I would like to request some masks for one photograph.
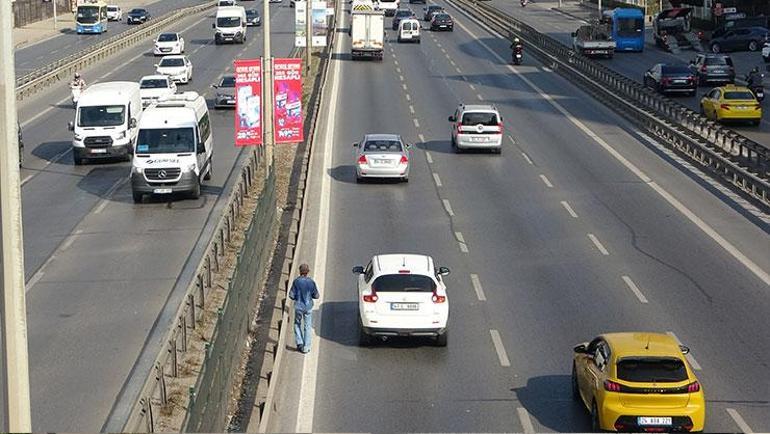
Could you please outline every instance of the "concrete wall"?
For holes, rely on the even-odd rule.
[[[38,21],[44,20],[53,17],[53,1],[57,1],[57,14],[63,15],[72,13],[70,0],[16,0],[12,2],[12,8],[14,16],[14,27],[20,27]]]

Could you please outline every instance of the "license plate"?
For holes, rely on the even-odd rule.
[[[714,70],[713,73],[718,74],[723,74],[724,72],[724,70]]]
[[[90,149],[90,152],[93,153],[107,153],[107,149],[102,148],[98,148],[96,149]]]
[[[474,142],[482,142],[486,141],[486,138],[484,137],[471,137],[471,141]]]
[[[686,80],[674,80],[673,83],[678,84],[685,84],[686,82]]]
[[[168,194],[172,193],[172,189],[168,188],[157,188],[153,190],[153,193],[158,194]]]
[[[444,25],[440,25],[440,28],[445,28],[448,26]]]
[[[235,104],[235,100],[226,100],[226,103],[231,104]]]
[[[756,96],[759,98],[762,98],[764,95],[764,93],[762,92],[757,92]]]
[[[638,417],[638,425],[649,425],[668,426],[672,425],[672,417]]]
[[[384,159],[376,159],[375,158],[374,163],[379,164],[387,164],[391,161]]]
[[[415,311],[419,310],[419,304],[417,303],[391,303],[391,310],[398,311]]]

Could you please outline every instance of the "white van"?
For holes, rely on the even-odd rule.
[[[196,200],[201,194],[201,180],[210,180],[212,172],[213,141],[206,99],[195,92],[183,92],[185,93],[166,96],[146,109],[140,125],[130,178],[134,203],[140,203],[145,194],[165,195],[180,192],[187,193]]]
[[[216,45],[220,44],[224,42],[230,42],[243,44],[246,38],[247,25],[245,8],[241,6],[225,6],[217,8],[215,22],[211,27],[215,30],[214,39]]]
[[[74,165],[80,165],[87,160],[119,157],[129,160],[131,151],[138,132],[137,126],[142,117],[142,106],[139,83],[133,82],[116,82],[97,83],[87,88],[81,95],[77,104],[74,121],[69,123],[69,129],[75,133],[72,140]]]
[[[420,43],[420,22],[415,19],[405,19],[400,21],[399,26],[398,32],[397,39],[399,43],[404,42],[415,42]]]
[[[380,10],[384,11],[385,16],[395,16],[396,11],[399,9],[400,4],[400,0],[378,0],[377,5]]]

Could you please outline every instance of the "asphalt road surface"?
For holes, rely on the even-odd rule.
[[[690,360],[708,397],[706,431],[770,430],[770,383],[764,381],[770,345],[767,329],[770,283],[770,226],[767,218],[651,141],[618,116],[527,55],[522,66],[510,67],[508,42],[488,32],[444,2],[456,21],[454,33],[423,32],[422,44],[398,44],[389,30],[384,62],[350,61],[348,35],[338,32],[342,46],[331,69],[327,119],[322,120],[311,168],[309,198],[299,262],[308,262],[323,294],[314,321],[316,340],[309,356],[296,353],[290,333],[276,394],[277,412],[270,420],[268,431],[369,432],[491,432],[590,431],[589,415],[570,396],[571,347],[606,331],[639,331],[671,332],[692,349]],[[393,340],[367,349],[357,346],[357,293],[351,267],[364,264],[376,253],[425,253],[453,271],[446,279],[451,310],[449,347],[440,349],[422,341]],[[409,183],[356,183],[351,144],[367,133],[397,133],[415,145]],[[448,117],[459,102],[495,104],[503,115],[506,132],[502,155],[451,152]]]
[[[74,167],[71,152],[71,136],[66,123],[74,118],[65,82],[22,102],[20,113],[27,153],[21,174],[27,291],[33,431],[99,431],[140,354],[157,355],[159,342],[148,339],[153,330],[167,330],[185,288],[218,219],[246,151],[234,148],[232,111],[210,111],[215,145],[212,180],[206,183],[200,200],[152,200],[135,206],[128,181],[130,163],[98,163]],[[231,67],[235,58],[256,58],[262,51],[261,28],[251,28],[246,45],[214,45],[210,26],[214,16],[210,12],[186,18],[173,27],[185,36],[187,53],[194,66],[192,83],[180,86],[180,91],[194,90],[212,99],[212,85]],[[88,83],[118,80],[138,81],[141,76],[154,73],[151,39],[83,72]],[[288,56],[293,46],[293,10],[286,4],[272,6],[273,53]]]

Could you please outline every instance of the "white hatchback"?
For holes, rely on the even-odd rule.
[[[177,90],[176,83],[167,76],[165,75],[149,75],[141,78],[139,83],[140,85],[140,95],[143,108],[145,108],[164,97],[175,94]]]
[[[179,55],[184,53],[185,49],[185,42],[183,37],[179,33],[165,32],[167,33],[162,33],[155,39],[153,53],[155,55]]]
[[[108,5],[107,8],[107,17],[108,21],[122,21],[122,11],[120,7],[116,5]]]
[[[371,344],[374,338],[378,337],[384,339],[397,336],[421,336],[434,337],[437,346],[446,346],[448,339],[447,323],[449,315],[449,301],[443,278],[451,272],[447,267],[434,268],[434,260],[430,256],[415,254],[386,254],[374,256],[366,267],[358,266],[352,268],[357,277],[359,312],[359,343],[364,346]]]
[[[184,55],[173,55],[163,57],[157,65],[156,63],[156,73],[162,75],[167,75],[175,82],[187,83],[192,80],[193,67],[188,57]]]

